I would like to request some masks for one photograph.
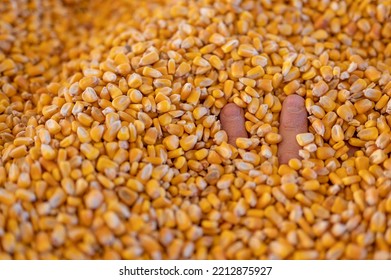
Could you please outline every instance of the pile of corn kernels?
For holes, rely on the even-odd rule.
[[[391,253],[391,0],[289,0],[170,0],[164,1],[4,0],[0,6],[0,259],[391,259]],[[281,139],[278,129],[282,101],[291,93],[304,97],[309,121],[309,132],[298,135],[297,140],[301,147],[299,159],[291,159],[288,164],[278,164],[277,146]],[[226,103],[234,103],[244,109],[249,139],[237,139],[237,147],[231,146],[219,120],[219,114]],[[349,145],[358,148],[353,157],[348,156]]]

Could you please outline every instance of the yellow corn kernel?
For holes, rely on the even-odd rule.
[[[15,68],[16,66],[14,61],[10,59],[7,59],[3,60],[0,64],[0,73],[3,72],[10,70]]]
[[[366,99],[364,99],[357,101],[354,105],[355,109],[356,109],[358,114],[363,114],[367,112],[373,108],[374,107],[374,103],[370,100]]]
[[[9,156],[12,158],[16,158],[14,159],[23,157],[26,155],[27,155],[27,147],[24,145],[20,145],[22,146],[18,146],[14,148],[13,148],[9,154]]]
[[[135,73],[133,73],[133,74],[129,76],[128,81],[127,81],[130,88],[139,88],[142,84],[142,78],[139,74]]]
[[[332,138],[335,142],[339,142],[344,140],[344,133],[341,126],[337,124],[336,124],[332,127],[331,132],[331,136]]]
[[[181,147],[184,151],[188,151],[194,148],[194,147],[198,140],[197,136],[193,135],[189,135],[189,136],[182,137],[179,142],[179,143]]]
[[[162,73],[159,71],[153,68],[149,67],[144,67],[143,70],[143,75],[147,77],[155,78],[159,78],[162,77]]]
[[[363,79],[358,79],[351,85],[350,90],[350,92],[355,93],[359,92],[360,91],[361,91],[367,87],[367,84],[365,80]]]
[[[239,62],[234,62],[231,67],[232,75],[235,78],[240,78],[244,76],[243,66],[244,68],[244,66],[242,61],[237,61]]]
[[[157,129],[154,127],[150,127],[146,132],[144,138],[144,142],[149,145],[151,145],[155,144],[157,139],[158,135]]]
[[[239,45],[239,41],[234,39],[232,40],[231,40],[227,42],[222,46],[221,47],[221,48],[224,53],[228,53],[230,52]]]
[[[296,135],[296,139],[298,144],[301,146],[305,146],[313,142],[315,138],[313,134],[311,133],[303,133]]]
[[[265,139],[266,143],[271,144],[277,144],[281,142],[282,140],[282,136],[278,134],[273,132],[270,132],[266,134]]]
[[[378,129],[375,127],[371,127],[369,128],[365,128],[361,130],[357,133],[358,138],[359,138],[364,141],[376,140],[378,138],[379,132],[378,134]]]
[[[113,107],[118,111],[123,111],[128,108],[128,107],[131,102],[129,97],[124,95],[119,96],[115,97],[113,101],[112,102]]]
[[[159,54],[157,52],[153,51],[150,52],[145,54],[144,54],[139,63],[139,66],[151,65],[159,60]]]
[[[90,144],[88,143],[84,143],[80,145],[80,151],[85,155],[87,159],[91,160],[95,160],[99,155],[100,154],[98,149],[97,149]]]
[[[100,156],[97,162],[96,167],[98,171],[104,172],[105,169],[114,168],[118,168],[118,164],[111,160],[106,156]]]
[[[353,120],[354,114],[350,106],[349,106],[345,104],[338,107],[337,112],[338,116],[340,117],[347,122],[349,122]]]
[[[281,185],[281,188],[285,195],[289,198],[293,198],[297,193],[299,189],[299,188],[296,183],[286,183]]]
[[[316,154],[318,159],[325,160],[331,158],[335,155],[336,151],[331,147],[318,147]]]
[[[378,149],[371,154],[369,158],[371,164],[380,164],[386,160],[387,158],[387,156],[383,150]]]
[[[191,69],[190,65],[188,63],[184,62],[182,62],[178,67],[176,70],[175,75],[179,77],[181,77],[189,73]]]
[[[382,94],[380,90],[368,88],[363,91],[364,92],[364,96],[370,100],[374,102],[380,101],[379,100],[382,96]]]
[[[373,232],[381,232],[379,233],[385,232],[386,228],[387,228],[386,221],[387,220],[386,216],[383,212],[377,211],[372,216],[370,223],[370,230]]]
[[[179,146],[179,140],[178,136],[174,135],[171,135],[167,137],[163,140],[163,146],[164,144],[166,148],[171,151],[177,149]]]
[[[310,80],[315,77],[317,73],[316,72],[316,71],[312,66],[309,70],[302,75],[302,79],[305,80]]]
[[[293,159],[290,159],[288,163],[289,167],[290,167],[295,170],[297,171],[298,170],[302,167],[302,164],[300,160],[295,158],[291,158]]]
[[[290,95],[296,93],[296,92],[300,87],[300,82],[298,80],[294,80],[292,81],[286,85],[284,86],[283,90],[286,95]]]
[[[266,92],[271,92],[273,89],[272,80],[268,79],[260,79],[258,82],[258,87],[262,90]]]
[[[342,178],[342,181],[344,185],[351,185],[357,183],[359,183],[361,181],[361,177],[357,175],[353,175],[355,176],[350,176]]]
[[[348,141],[351,146],[358,147],[364,147],[366,142],[363,140],[356,138],[350,138],[349,141]]]

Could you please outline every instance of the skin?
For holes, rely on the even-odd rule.
[[[278,158],[280,164],[287,164],[291,158],[299,158],[299,154],[300,147],[296,140],[296,135],[302,133],[308,132],[308,121],[307,119],[308,115],[305,106],[305,101],[300,95],[288,95],[283,103],[280,118],[279,132],[282,136],[282,140],[278,146]],[[228,143],[236,147],[236,139],[240,137],[243,138],[247,138],[248,136],[245,126],[245,121],[243,109],[233,103],[225,105],[220,115],[220,119],[223,130],[225,130],[228,136]],[[347,155],[352,156],[358,149],[354,147],[350,147]]]
[[[220,119],[222,126],[223,130],[225,130],[228,136],[228,143],[236,147],[236,138],[248,138],[247,132],[245,128],[245,121],[243,109],[233,103],[229,103],[224,106],[222,110],[220,115]]]
[[[304,100],[301,96],[297,95],[289,95],[284,101],[282,105],[282,109],[280,117],[280,122],[279,131],[282,137],[282,142],[279,143],[278,150],[278,156],[280,164],[287,164],[291,158],[299,158],[299,153],[300,147],[296,140],[296,135],[302,133],[308,132],[307,112],[305,107]]]

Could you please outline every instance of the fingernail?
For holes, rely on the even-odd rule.
[[[287,109],[288,112],[291,113],[298,113],[302,111],[303,110],[302,106],[300,106],[296,105],[296,106],[292,104],[293,105],[289,105]]]
[[[304,99],[301,97],[297,95],[291,95],[287,97],[284,102],[283,107],[285,106],[286,107],[286,111],[290,113],[297,113],[302,111],[304,107]]]
[[[230,106],[225,108],[226,109],[222,112],[224,116],[232,118],[236,118],[236,117],[240,116],[241,110],[241,108],[237,106],[233,105]]]

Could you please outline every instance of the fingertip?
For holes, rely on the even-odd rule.
[[[297,94],[291,94],[293,95],[289,95],[285,98],[285,102],[286,102],[291,105],[295,105],[299,106],[304,104],[304,98],[301,96]]]
[[[283,108],[286,108],[287,111],[291,113],[294,113],[299,112],[305,108],[305,105],[304,107],[305,102],[304,98],[296,94],[292,95],[287,96],[283,103]]]
[[[280,119],[280,123],[279,132],[281,135],[283,140],[279,144],[278,149],[278,155],[280,164],[285,164],[292,158],[299,158],[299,151],[301,147],[298,144],[296,140],[296,134],[308,132],[307,112],[305,108],[305,102],[304,98],[300,96],[295,94],[296,95],[290,95],[286,97],[283,103],[282,108]]]
[[[222,127],[222,129],[226,131],[228,138],[228,143],[236,147],[236,139],[239,137],[247,137],[247,133],[245,127],[245,121],[243,109],[233,103],[229,103],[224,106],[222,110],[220,115],[220,119]]]
[[[280,129],[283,131],[293,130],[296,131],[303,131],[308,129],[308,123],[307,119],[308,115],[305,106],[305,102],[304,98],[300,96],[295,94],[296,95],[291,95],[287,96],[283,103],[281,112],[280,121]]]
[[[243,114],[243,110],[237,105],[233,103],[229,103],[224,106],[221,113],[223,117],[228,118],[241,116]]]

